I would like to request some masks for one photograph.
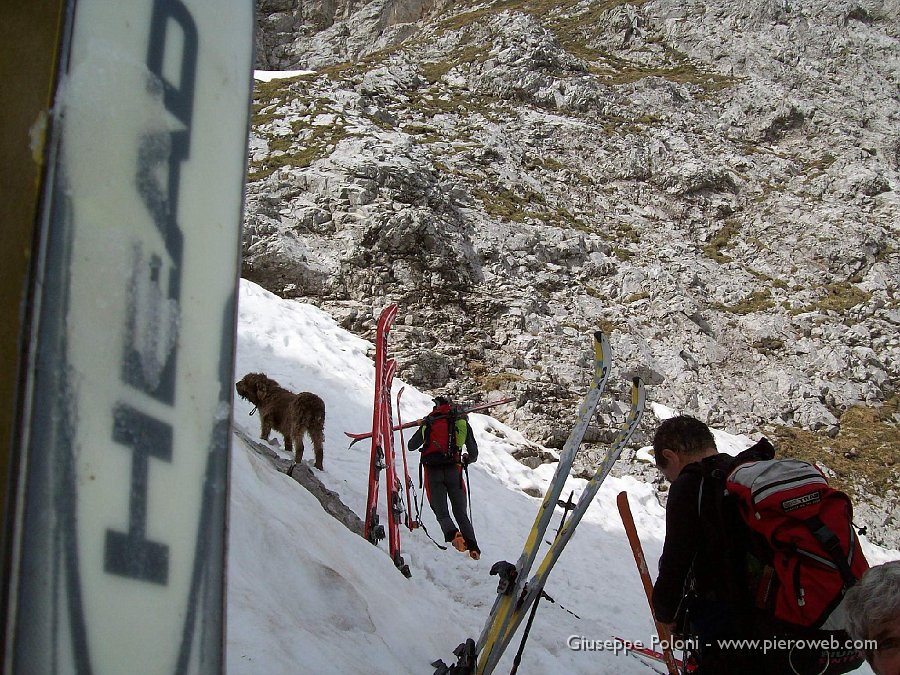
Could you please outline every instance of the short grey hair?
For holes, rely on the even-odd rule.
[[[881,626],[895,619],[900,613],[900,559],[870,568],[863,576],[861,580],[848,591],[845,597],[845,608],[847,615],[847,631],[854,640],[872,640]],[[866,653],[867,660],[871,660],[871,653]]]

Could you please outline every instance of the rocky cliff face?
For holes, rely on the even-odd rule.
[[[393,300],[402,306],[394,337],[403,379],[428,389],[447,389],[464,399],[513,392],[519,403],[505,420],[551,448],[565,440],[573,406],[586,386],[591,331],[599,327],[610,335],[623,396],[626,377],[639,373],[650,386],[650,399],[741,433],[816,430],[824,446],[841,432],[841,416],[853,406],[895,406],[898,369],[898,228],[900,173],[900,3],[833,0],[719,3],[508,0],[480,3],[415,0],[309,3],[259,0],[259,68],[302,68],[315,72],[256,86],[244,248],[244,275],[283,296],[304,298],[332,312],[349,329],[369,336],[379,309]],[[898,488],[896,414],[881,419],[890,432],[877,454],[889,476],[878,507],[890,512]],[[614,426],[619,410],[610,403],[589,440],[602,441]]]

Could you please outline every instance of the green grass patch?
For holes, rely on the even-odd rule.
[[[501,373],[495,373],[485,374],[475,379],[482,388],[488,391],[501,390],[505,386],[511,383],[521,381],[524,379],[522,376],[514,373],[505,372]]]
[[[826,285],[826,296],[818,303],[821,309],[839,312],[847,310],[864,303],[870,299],[871,294],[858,288],[849,282],[843,282],[841,283],[832,283]]]
[[[766,337],[752,343],[752,347],[763,354],[771,356],[784,349],[784,341],[778,338]]]
[[[558,160],[552,157],[534,157],[528,156],[523,161],[523,167],[529,171],[538,169],[552,172],[561,170],[565,168],[564,164]]]
[[[732,259],[721,251],[728,246],[731,240],[740,230],[739,226],[736,222],[728,221],[722,228],[715,233],[707,244],[702,249],[705,255],[719,263],[729,263]]]
[[[835,472],[836,477],[830,481],[831,485],[855,495],[855,484],[862,479],[867,490],[884,498],[892,489],[895,493],[900,487],[900,434],[892,417],[898,410],[898,397],[894,396],[880,407],[864,406],[852,406],[840,416],[840,431],[834,439],[822,433],[816,433],[791,427],[778,426],[774,434],[779,456],[801,458],[808,461],[819,461]]]
[[[402,131],[408,134],[417,135],[429,135],[437,133],[437,129],[431,125],[415,123],[407,123],[402,127]]]
[[[711,309],[734,314],[745,315],[770,309],[775,306],[769,290],[758,290],[752,292],[749,296],[732,305],[726,305],[719,303],[711,303]]]
[[[814,303],[792,310],[792,314],[797,314],[815,311],[834,311],[839,313],[844,312],[870,300],[871,294],[858,288],[849,282],[837,282],[826,284],[824,297]]]
[[[649,292],[638,292],[630,295],[623,301],[627,304],[631,304],[637,302],[641,300],[648,299],[650,296]]]
[[[596,323],[597,329],[601,330],[605,335],[610,336],[612,335],[614,331],[619,330],[624,333],[619,324],[613,321],[606,319],[599,319]]]
[[[584,284],[583,289],[587,295],[596,299],[604,300],[608,300],[607,296],[589,284]]]
[[[473,189],[472,194],[481,201],[487,214],[507,221],[522,223],[527,218],[540,218],[540,209],[545,203],[543,196],[535,192],[527,191],[522,195],[504,186],[493,190]]]
[[[394,44],[369,54],[357,61],[351,62],[345,62],[322,68],[317,71],[317,75],[323,75],[336,82],[341,82],[357,78],[381,65],[393,55],[401,51],[405,47],[401,44]]]
[[[248,181],[252,182],[260,180],[270,175],[282,167],[289,166],[300,168],[306,167],[316,160],[327,156],[342,139],[355,135],[347,132],[342,122],[337,124],[311,127],[308,135],[303,139],[287,136],[268,138],[270,153],[275,152],[284,153],[275,155],[271,154],[261,160],[250,162],[248,169]]]
[[[271,101],[285,92],[291,89],[294,84],[310,82],[319,76],[315,73],[308,73],[294,76],[287,78],[275,78],[267,82],[259,81],[254,81],[253,94],[254,100],[265,101]]]
[[[640,240],[640,235],[631,223],[620,222],[613,226],[615,237],[618,241],[624,241],[634,243],[638,243]]]
[[[487,47],[480,45],[469,45],[452,50],[446,59],[438,62],[426,62],[420,66],[423,76],[430,84],[434,84],[441,80],[449,71],[460,65],[482,62],[487,58],[489,51]]]
[[[827,152],[818,159],[805,163],[804,173],[808,175],[815,175],[820,174],[827,170],[836,160],[836,157],[832,154]]]

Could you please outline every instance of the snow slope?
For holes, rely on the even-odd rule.
[[[544,489],[555,468],[550,464],[531,471],[510,456],[511,449],[527,441],[519,433],[486,415],[470,415],[480,450],[479,461],[470,467],[473,520],[484,556],[477,562],[451,549],[441,552],[419,531],[401,530],[402,550],[413,576],[406,580],[388,559],[386,541],[375,547],[334,520],[308,492],[233,435],[228,569],[227,664],[229,675],[272,675],[306,673],[432,673],[431,660],[453,661],[452,650],[467,637],[477,638],[495,597],[497,579],[487,573],[494,561],[517,559],[540,502],[522,491],[530,486]],[[653,577],[664,534],[664,511],[657,503],[652,486],[629,477],[606,480],[548,581],[547,591],[557,602],[540,605],[519,673],[647,674],[652,672],[636,658],[611,651],[574,651],[566,645],[570,635],[603,642],[616,635],[649,643],[653,632],[650,614],[615,505],[616,493],[627,489]],[[360,516],[366,499],[369,444],[361,441],[350,449],[343,431],[365,431],[371,427],[374,368],[366,353],[371,344],[342,330],[329,316],[311,305],[281,299],[250,282],[241,279],[235,376],[262,371],[289,389],[314,391],[324,399],[327,411],[324,471],[316,475]],[[431,409],[431,397],[406,385],[401,410],[404,421],[421,417]],[[248,402],[235,398],[234,424],[255,438],[260,424]],[[716,431],[720,449],[736,453],[753,441]],[[873,564],[900,557],[900,553],[864,543],[866,555]],[[515,637],[497,671],[508,673],[520,636]],[[439,540],[439,529],[426,503],[422,509],[426,527]],[[570,478],[563,495],[582,489],[585,480]],[[410,472],[417,481],[418,456],[410,456]],[[668,409],[657,405],[655,412],[664,417]],[[395,380],[394,395],[404,383]]]

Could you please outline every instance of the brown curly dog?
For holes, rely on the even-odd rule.
[[[301,461],[304,450],[303,438],[305,433],[309,433],[313,443],[315,455],[315,467],[322,471],[324,437],[325,405],[320,397],[310,392],[292,393],[262,373],[251,373],[244,376],[236,385],[237,394],[242,398],[254,404],[260,413],[261,438],[267,442],[272,429],[282,434],[284,438],[285,449],[289,452],[294,452],[294,462],[288,470],[289,475],[295,466]]]

